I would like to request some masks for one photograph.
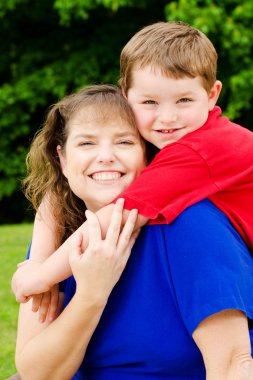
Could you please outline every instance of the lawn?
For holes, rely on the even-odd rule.
[[[11,291],[10,283],[12,275],[16,268],[17,263],[24,260],[28,245],[31,239],[32,229],[32,225],[28,224],[21,224],[19,225],[4,225],[0,226],[0,268],[1,272],[0,281],[0,380],[4,380],[11,375],[16,372],[14,361],[14,357],[16,333],[18,310],[18,306]]]

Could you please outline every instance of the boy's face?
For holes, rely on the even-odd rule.
[[[218,98],[221,88],[221,82],[216,81],[209,93],[203,87],[200,77],[191,78],[185,77],[181,79],[176,79],[165,76],[159,69],[155,70],[148,66],[143,68],[133,70],[132,77],[132,85],[128,91],[127,96],[128,101],[132,108],[134,113],[139,131],[143,138],[151,143],[160,149],[167,145],[177,141],[187,134],[196,130],[202,126],[207,120],[209,111],[213,109]]]

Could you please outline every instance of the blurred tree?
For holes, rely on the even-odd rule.
[[[0,36],[1,40],[0,51],[1,56],[0,65],[0,130],[1,134],[0,147],[0,223],[19,222],[29,214],[22,212],[25,208],[24,199],[20,192],[20,182],[25,174],[25,156],[35,131],[41,127],[47,107],[66,94],[86,84],[95,83],[117,82],[119,70],[119,55],[122,48],[129,38],[144,25],[161,20],[183,20],[203,30],[213,41],[219,53],[219,77],[224,85],[220,103],[227,114],[233,119],[250,128],[251,114],[250,109],[253,97],[253,67],[252,58],[253,32],[251,27],[253,19],[253,3],[245,0],[224,0],[223,2],[206,0],[181,0],[177,1],[155,0],[34,0],[0,0]]]
[[[136,30],[145,25],[163,19],[165,2],[161,0],[151,0],[139,1],[136,6],[132,0],[58,0],[54,1],[48,0],[41,1],[23,0],[0,0],[0,37],[1,41],[0,52],[1,56],[0,67],[0,130],[1,134],[0,147],[0,223],[15,222],[21,221],[24,217],[19,202],[22,198],[18,195],[20,191],[21,181],[25,174],[25,157],[34,133],[41,127],[48,106],[70,92],[84,85],[92,83],[117,83],[119,70],[119,57],[121,49],[129,38]]]
[[[214,44],[219,54],[218,69],[218,77],[223,83],[223,87],[220,102],[226,114],[233,120],[240,119],[245,126],[252,129],[252,120],[253,80],[253,32],[252,28],[253,20],[253,1],[231,0],[218,1],[202,0],[180,0],[171,2],[165,7],[166,20],[181,20],[189,23],[206,33]]]

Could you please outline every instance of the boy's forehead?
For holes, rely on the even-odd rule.
[[[170,92],[173,94],[193,93],[204,89],[201,77],[192,77],[184,75],[185,76],[175,77],[174,75],[170,75],[158,69],[152,67],[146,66],[147,67],[136,69],[133,73],[132,78],[132,82],[129,89],[133,89],[146,95],[155,94],[163,95],[163,92]]]

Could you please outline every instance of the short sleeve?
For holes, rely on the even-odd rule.
[[[181,214],[170,226],[171,233],[166,236],[168,247],[169,264],[175,292],[175,297],[179,312],[189,333],[192,334],[201,321],[213,314],[226,309],[237,309],[243,311],[249,319],[253,319],[253,259],[248,249],[238,233],[231,225],[227,217],[208,200],[204,200],[190,207]]]
[[[143,215],[149,219],[169,223],[174,219],[185,209],[189,206],[201,200],[210,196],[219,190],[213,181],[210,174],[210,169],[203,157],[194,149],[184,144],[178,142],[165,147],[159,152],[151,163],[143,170],[141,174],[120,196],[125,199],[124,207],[127,209],[137,208],[142,216]]]
[[[32,242],[30,242],[27,252],[26,256],[26,260],[29,260],[30,256],[31,246]]]

